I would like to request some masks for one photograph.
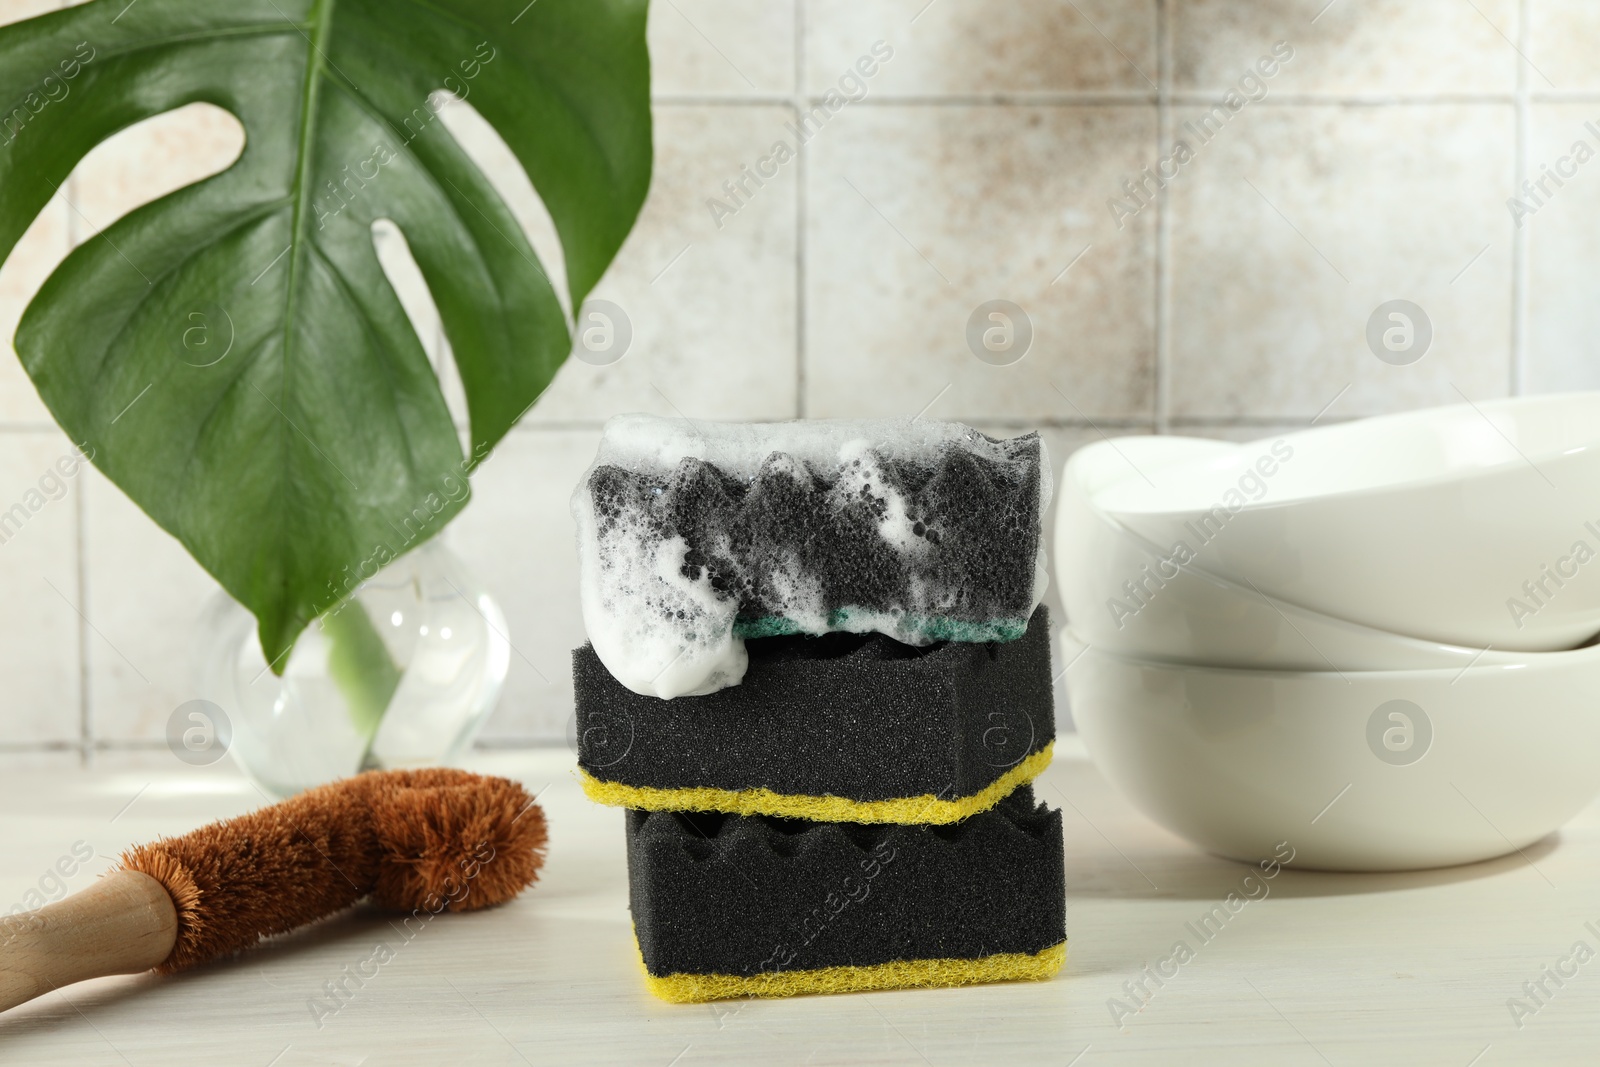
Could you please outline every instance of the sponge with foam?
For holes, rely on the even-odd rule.
[[[705,810],[849,822],[946,823],[986,809],[1047,765],[1054,733],[1048,613],[1040,605],[1021,640],[1003,643],[945,643],[914,648],[880,635],[837,634],[770,638],[749,642],[750,662],[743,684],[704,696],[667,700],[635,694],[615,680],[588,645],[574,652],[579,773],[589,797],[600,802],[651,810]]]
[[[1037,803],[1026,785],[988,811],[951,826],[829,824],[755,816],[631,811],[627,817],[630,902],[638,945],[651,990],[666,1000],[683,1001],[1051,977],[1065,959],[1065,897],[1061,814]]]
[[[1050,501],[1049,462],[1037,433],[999,441],[962,425],[915,420],[821,421],[743,425],[703,423],[635,415],[609,421],[596,460],[574,493],[584,620],[596,654],[620,683],[634,692],[663,698],[708,693],[740,682],[747,662],[743,639],[796,633],[879,632],[916,646],[941,640],[992,641],[1020,638],[1047,585],[1040,521]]]

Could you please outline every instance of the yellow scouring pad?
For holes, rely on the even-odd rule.
[[[824,822],[941,824],[956,822],[991,808],[1020,785],[1030,782],[1051,763],[1053,742],[1020,762],[979,792],[964,797],[944,798],[931,794],[885,800],[859,800],[838,796],[784,795],[765,788],[732,790],[704,786],[666,789],[601,780],[579,767],[578,777],[587,796],[598,803],[650,811],[711,811],[739,815],[768,815]]]
[[[808,970],[762,973],[751,976],[679,973],[659,977],[646,973],[647,987],[658,998],[675,1003],[694,1003],[742,997],[781,997],[923,987],[945,987],[1004,981],[1038,981],[1052,978],[1064,965],[1068,946],[1064,942],[1034,954],[1007,953],[972,959],[905,960],[865,966],[848,965]]]

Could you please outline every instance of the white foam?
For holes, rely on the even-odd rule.
[[[1003,444],[992,442],[971,428],[958,423],[911,419],[857,420],[798,420],[774,423],[733,423],[661,418],[641,413],[612,417],[605,426],[595,465],[612,465],[635,471],[672,471],[683,458],[699,458],[736,477],[751,479],[770,454],[780,452],[816,470],[833,470],[870,451],[883,457],[911,459],[928,456],[944,445],[960,442],[966,449],[1002,461],[1008,457]]]
[[[609,534],[603,550],[591,506],[578,506],[575,496],[573,512],[578,528],[581,598],[586,630],[598,656],[617,679],[634,692],[666,698],[709,693],[741,681],[748,662],[743,640],[733,636],[732,629],[738,605],[734,599],[719,595],[705,578],[687,579],[680,572],[688,546],[681,536],[657,542],[644,528],[621,526]],[[587,497],[587,474],[580,492]]]
[[[713,588],[704,574],[688,578],[681,572],[687,546],[680,536],[664,542],[644,524],[617,523],[601,541],[590,491],[590,476],[600,465],[667,476],[687,457],[709,462],[727,475],[751,482],[769,458],[810,485],[812,471],[840,477],[829,496],[839,501],[860,495],[863,485],[887,507],[877,531],[900,555],[930,552],[928,542],[914,533],[904,498],[882,475],[882,460],[927,458],[952,445],[999,462],[1015,462],[1006,447],[961,424],[919,420],[818,420],[763,424],[714,423],[626,414],[607,421],[596,458],[573,493],[572,508],[578,531],[581,596],[585,625],[596,654],[617,680],[634,692],[665,698],[709,693],[741,682],[748,662],[743,640],[731,633],[739,602]],[[778,563],[770,577],[785,601],[781,614],[807,632],[823,632],[828,617],[817,581],[802,572],[798,557]],[[850,630],[882,632],[915,644],[928,640],[903,626],[903,609],[886,612],[853,611],[846,624]],[[1050,465],[1041,440],[1039,516],[1045,515],[1050,499]],[[949,598],[939,590],[918,589],[912,599],[918,612],[944,606]],[[1042,535],[1035,573],[1034,607],[1047,584]]]

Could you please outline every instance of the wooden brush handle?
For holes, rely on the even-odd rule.
[[[0,920],[0,1012],[59,987],[96,977],[143,972],[165,961],[174,948],[177,932],[177,915],[169,894],[157,880],[136,871],[120,870],[103,877],[86,890],[36,911]]]

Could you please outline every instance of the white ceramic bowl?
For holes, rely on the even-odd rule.
[[[1168,469],[1160,484],[1125,478],[1094,497],[1095,504],[1118,522],[1163,547],[1186,541],[1212,573],[1319,612],[1373,627],[1449,644],[1534,651],[1572,648],[1600,631],[1600,393],[1517,398],[1404,413],[1284,435]]]
[[[1062,648],[1073,717],[1091,755],[1107,778],[1152,819],[1209,851],[1248,862],[1268,857],[1285,840],[1294,848],[1297,866],[1342,870],[1416,869],[1477,861],[1521,849],[1556,830],[1600,790],[1600,647],[1526,656],[1518,663],[1467,669],[1352,673],[1231,670],[1138,661],[1091,649],[1064,631]]]
[[[1264,596],[1255,590],[1215,576],[1204,569],[1205,549],[1190,564],[1120,525],[1093,505],[1094,497],[1127,478],[1147,478],[1159,486],[1168,482],[1175,464],[1231,456],[1239,446],[1207,440],[1164,436],[1111,439],[1080,448],[1068,461],[1058,496],[1054,573],[1070,625],[1081,638],[1106,651],[1143,658],[1231,667],[1265,667],[1300,670],[1378,670],[1461,667],[1473,662],[1500,663],[1503,654],[1422,640],[1366,627]]]

